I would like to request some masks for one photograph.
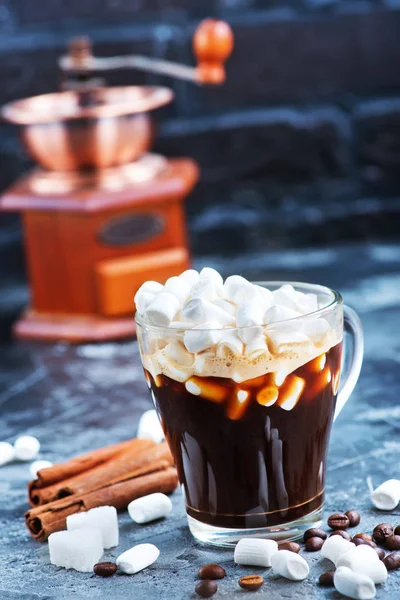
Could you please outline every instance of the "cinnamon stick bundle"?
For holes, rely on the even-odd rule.
[[[31,482],[28,486],[29,502],[34,506],[38,506],[76,494],[83,494],[120,481],[131,479],[140,475],[163,469],[173,465],[173,460],[168,446],[165,442],[158,445],[150,440],[135,439],[131,441],[130,445],[125,446],[120,452],[113,456],[106,462],[70,477],[58,481],[45,487],[38,487],[38,480]],[[43,469],[40,473],[42,481],[47,469]]]
[[[67,479],[88,470],[113,458],[128,448],[132,448],[147,440],[131,439],[125,441],[97,449],[69,460],[63,463],[59,463],[41,470],[37,473],[37,478],[33,483],[35,488],[42,488]]]
[[[66,519],[69,515],[105,505],[113,506],[117,509],[124,509],[132,500],[154,492],[170,493],[177,487],[178,481],[176,469],[172,467],[164,469],[117,483],[112,483],[102,488],[81,494],[76,494],[29,510],[25,515],[26,524],[32,536],[39,541],[46,541],[50,534],[66,528]]]

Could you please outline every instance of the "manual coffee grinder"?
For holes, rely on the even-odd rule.
[[[187,80],[200,84],[221,84],[225,78],[224,63],[233,50],[233,34],[225,22],[208,19],[200,24],[194,35],[193,46],[198,63],[195,68],[149,57],[131,56],[95,58],[87,40],[74,40],[68,55],[60,59],[64,91],[20,100],[6,105],[2,112],[5,119],[20,126],[26,150],[39,166],[15,183],[0,199],[0,208],[4,211],[20,211],[24,230],[27,267],[31,290],[31,306],[13,327],[17,338],[79,342],[114,339],[132,336],[135,332],[133,296],[144,280],[153,279],[161,282],[187,268],[190,263],[184,215],[183,202],[198,180],[198,167],[193,160],[186,158],[171,160],[149,152],[152,139],[152,111],[172,101],[173,93],[169,88],[140,86],[104,87],[100,78],[106,71],[123,68],[134,68]]]

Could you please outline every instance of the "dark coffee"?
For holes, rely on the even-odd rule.
[[[341,342],[328,351],[325,356],[313,360],[294,371],[280,386],[278,400],[274,399],[273,375],[269,374],[238,384],[227,378],[198,378],[203,386],[216,386],[223,391],[212,400],[188,392],[184,385],[163,375],[157,376],[157,385],[150,373],[146,371],[171,450],[175,458],[180,480],[184,487],[188,514],[197,520],[214,526],[239,529],[269,527],[297,520],[319,509],[323,504],[326,452],[335,408],[342,347]],[[290,398],[291,388],[300,386],[298,397],[293,403]]]

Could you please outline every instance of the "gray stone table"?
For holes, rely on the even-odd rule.
[[[380,514],[370,506],[368,483],[375,485],[388,478],[400,476],[400,248],[394,246],[360,245],[327,250],[284,252],[225,259],[197,260],[197,267],[207,263],[220,269],[224,274],[240,272],[253,279],[289,279],[319,282],[339,288],[347,302],[359,311],[365,328],[366,344],[365,360],[361,378],[354,394],[335,424],[330,446],[327,474],[326,515],[334,511],[356,508],[362,512],[362,521],[357,531],[370,531],[375,524],[384,521],[400,524],[400,508],[391,515]],[[0,347],[0,440],[13,441],[18,434],[28,433],[38,436],[42,445],[41,456],[54,462],[135,435],[138,417],[151,403],[142,375],[137,344],[132,341],[124,343],[91,344],[72,347],[63,344],[49,345],[14,343]],[[29,464],[14,464],[0,468],[0,598],[24,600],[65,599],[122,600],[193,599],[197,567],[208,562],[218,562],[226,568],[229,576],[220,583],[217,598],[244,598],[246,593],[237,586],[238,576],[257,570],[233,566],[233,551],[208,548],[195,543],[187,530],[181,495],[177,491],[173,497],[174,510],[166,520],[147,526],[138,526],[129,521],[126,513],[120,515],[121,542],[119,548],[106,552],[106,559],[113,559],[122,551],[140,542],[154,542],[161,550],[160,558],[152,567],[134,576],[119,575],[107,580],[91,575],[56,568],[50,565],[47,544],[34,543],[25,528],[23,514],[27,508],[26,485],[29,478]],[[316,554],[306,555],[312,569],[309,578],[301,583],[288,582],[266,571],[264,588],[251,597],[275,600],[288,598],[319,599],[335,599],[341,597],[332,589],[322,589],[316,583],[318,576],[330,566]],[[377,598],[395,600],[400,598],[400,572],[392,572],[386,584],[378,589]]]

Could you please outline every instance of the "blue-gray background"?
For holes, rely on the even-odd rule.
[[[218,16],[231,22],[237,45],[228,66],[228,81],[222,89],[202,89],[188,83],[127,71],[109,76],[109,83],[171,83],[176,95],[175,103],[161,113],[156,150],[171,156],[189,155],[200,161],[202,180],[186,203],[192,249],[195,256],[230,255],[310,246],[323,247],[360,240],[399,240],[400,114],[400,0],[139,0],[0,0],[0,104],[25,96],[56,90],[59,82],[56,60],[72,35],[90,34],[99,56],[132,52],[145,53],[189,63],[193,62],[190,40],[198,20],[207,16]],[[0,213],[0,332],[7,333],[10,323],[27,299],[19,216]],[[30,166],[14,128],[0,122],[0,192]]]

